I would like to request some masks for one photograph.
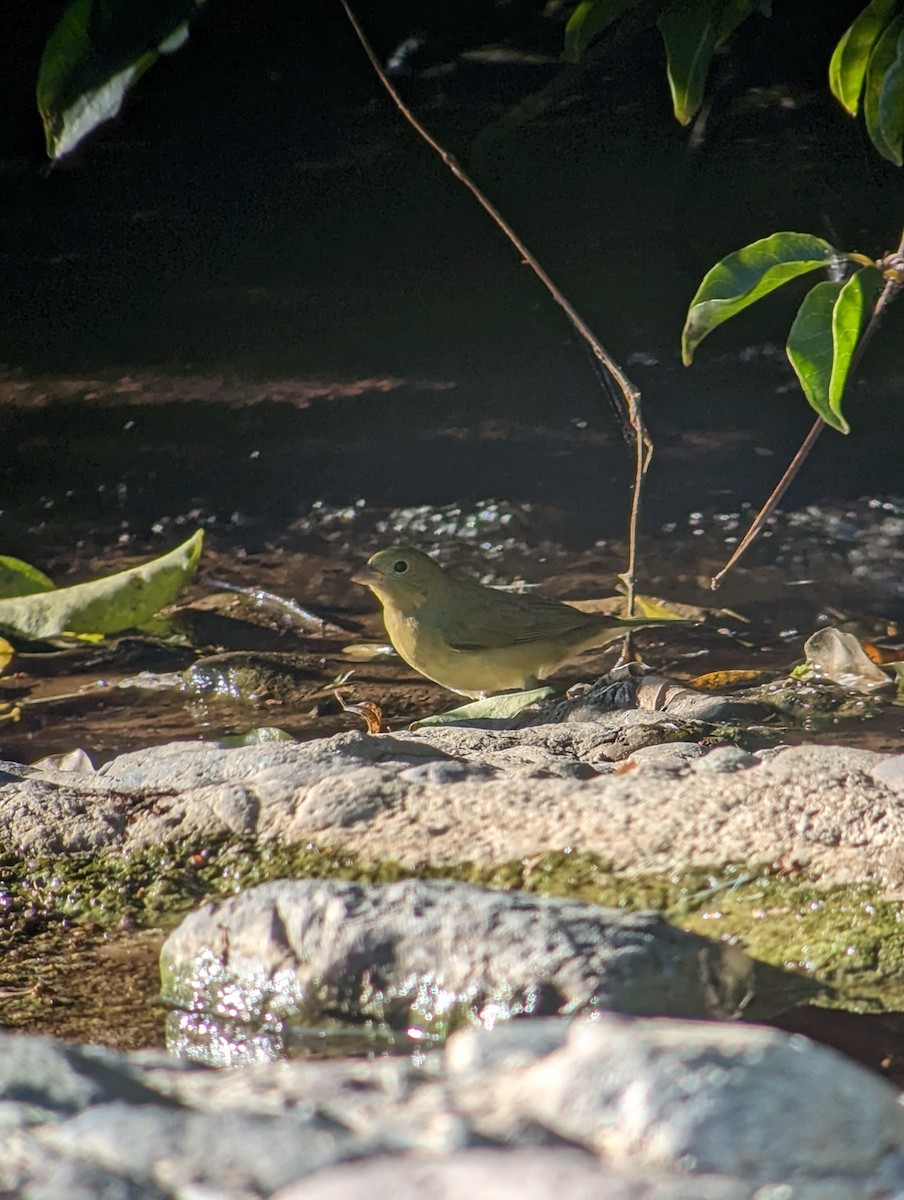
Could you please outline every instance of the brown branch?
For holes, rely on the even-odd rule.
[[[377,77],[404,118],[441,159],[451,172],[470,192],[517,251],[525,265],[529,266],[557,304],[561,307],[577,332],[589,346],[593,354],[617,385],[621,394],[625,415],[634,435],[635,463],[628,534],[629,552],[627,569],[623,577],[627,587],[629,616],[634,613],[636,549],[643,479],[649,466],[653,450],[653,444],[641,416],[641,393],[606,350],[584,320],[555,284],[526,245],[451,154],[429,133],[404,102],[387,76],[368,41],[347,0],[339,1]]]
[[[726,575],[743,555],[765,526],[826,426],[821,416],[815,422],[769,497],[757,514],[746,533],[725,565],[711,580],[711,589],[716,590]],[[875,264],[885,275],[885,285],[875,304],[866,328],[856,347],[852,358],[847,380],[849,384],[890,303],[904,286],[904,232],[897,251]]]

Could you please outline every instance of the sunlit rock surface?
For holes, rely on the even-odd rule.
[[[352,1200],[362,1196],[402,1198],[479,1196],[486,1200],[705,1200],[892,1200],[904,1186],[904,1113],[892,1088],[866,1070],[807,1040],[757,1026],[601,1017],[594,1020],[527,1020],[455,1035],[444,1051],[411,1058],[271,1063],[224,1072],[174,1062],[159,1054],[123,1054],[14,1035],[0,1035],[0,1116],[4,1151],[0,1159],[0,1187],[5,1195],[40,1198],[217,1196],[223,1200]]]
[[[434,729],[372,736],[352,732],[303,744],[282,742],[232,749],[197,743],[176,743],[119,756],[96,774],[6,764],[0,773],[0,840],[13,852],[121,851],[234,835],[349,848],[370,862],[387,858],[405,865],[458,863],[499,864],[566,847],[599,854],[619,870],[667,872],[727,862],[795,863],[823,882],[872,881],[894,893],[904,885],[904,808],[893,768],[898,757],[854,749],[813,745],[748,753],[727,745],[707,752],[681,741],[624,749],[634,727],[662,714],[612,713],[610,723],[570,723],[519,730]]]

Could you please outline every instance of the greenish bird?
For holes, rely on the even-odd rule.
[[[352,579],[372,589],[382,605],[385,628],[394,648],[406,663],[421,674],[453,692],[476,698],[500,692],[532,688],[580,651],[606,645],[621,638],[627,630],[668,622],[586,613],[567,604],[527,594],[508,593],[453,576],[427,555],[409,546],[394,546],[374,554]]]

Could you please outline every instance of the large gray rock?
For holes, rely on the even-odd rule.
[[[0,1060],[9,1066],[0,1088],[0,1194],[25,1200],[121,1200],[359,1200],[459,1199],[492,1200],[784,1200],[899,1200],[904,1190],[904,1114],[895,1091],[882,1080],[834,1052],[779,1031],[735,1024],[636,1019],[600,1015],[590,1020],[535,1019],[455,1034],[444,1051],[411,1058],[278,1062],[220,1072],[149,1056],[59,1046],[46,1040],[0,1033]],[[69,1079],[106,1077],[101,1088],[66,1085],[61,1098],[54,1075],[60,1070]],[[32,1091],[23,1097],[20,1082],[30,1071]]]
[[[757,1200],[755,1187],[729,1178],[679,1178],[660,1175],[644,1177],[606,1168],[579,1151],[545,1146],[510,1150],[502,1154],[498,1150],[474,1149],[432,1159],[374,1158],[325,1170],[281,1190],[273,1200],[416,1200],[552,1200]]]
[[[170,1049],[219,1064],[277,1056],[291,1047],[293,1030],[323,1025],[337,1017],[347,1022],[374,1021],[402,1031],[442,1035],[466,1022],[489,1025],[518,1016],[607,1010],[643,1015],[728,1017],[768,1006],[758,992],[781,978],[793,987],[798,981],[754,962],[735,947],[678,930],[653,913],[627,913],[577,901],[543,898],[528,893],[492,891],[458,883],[410,881],[379,887],[341,881],[282,881],[262,885],[225,901],[208,903],[189,915],[166,940],[160,957],[164,1000],[178,1010],[167,1018]]]
[[[378,736],[351,733],[304,744],[279,742],[233,750],[195,743],[169,745],[120,756],[95,775],[8,765],[6,783],[0,783],[0,843],[18,852],[129,851],[143,847],[235,835],[351,848],[369,860],[392,859],[405,865],[459,863],[496,864],[568,847],[594,852],[621,869],[662,872],[732,862],[794,862],[828,882],[875,881],[893,891],[904,887],[904,802],[897,757],[826,746],[788,747],[754,756],[727,746],[701,756],[683,743],[639,749],[616,770],[611,760],[616,733],[658,714],[616,713],[618,727],[573,723],[513,731],[442,728]]]
[[[787,1037],[772,1029],[736,1023],[717,1028],[710,1024],[659,1020],[638,1022],[610,1016],[571,1025],[559,1047],[520,1068],[506,1071],[504,1057],[486,1058],[486,1039],[469,1031],[450,1043],[446,1065],[458,1079],[456,1098],[474,1125],[488,1133],[536,1124],[573,1144],[589,1147],[611,1165],[660,1171],[688,1162],[702,1174],[724,1174],[762,1183],[791,1180],[800,1172],[838,1180],[875,1170],[904,1138],[904,1109],[889,1102],[894,1089],[849,1060],[798,1035]],[[805,1096],[819,1096],[819,1104],[807,1103]],[[482,1088],[469,1087],[468,1080],[481,1081]],[[514,1044],[519,1030],[508,1034]]]

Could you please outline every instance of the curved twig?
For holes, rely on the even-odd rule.
[[[641,393],[606,350],[584,320],[555,284],[526,245],[451,154],[437,141],[408,108],[387,76],[368,41],[347,0],[339,1],[377,77],[405,119],[442,160],[452,173],[470,192],[517,251],[525,265],[529,266],[557,304],[561,307],[577,332],[589,346],[594,356],[615,382],[621,394],[625,416],[634,434],[635,462],[628,536],[629,552],[627,569],[623,577],[627,586],[629,616],[634,613],[636,549],[643,479],[649,466],[654,446],[641,416]]]

